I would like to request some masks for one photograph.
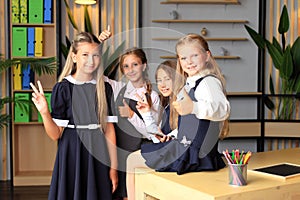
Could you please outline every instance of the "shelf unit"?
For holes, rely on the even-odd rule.
[[[259,85],[257,92],[228,92],[228,97],[230,100],[247,101],[249,100],[257,102],[257,114],[252,118],[238,119],[230,120],[230,138],[252,138],[256,139],[261,137],[261,134],[263,130],[263,126],[261,122],[261,112],[260,108],[262,97],[262,92],[259,91]],[[165,23],[168,28],[176,26],[171,24],[180,24],[181,27],[191,24],[191,25],[198,24],[207,24],[212,27],[213,26],[224,25],[231,25],[236,24],[241,25],[249,23],[247,18],[243,19],[243,14],[238,17],[234,18],[222,18],[212,19],[208,17],[203,16],[203,18],[193,19],[161,19],[157,16],[158,19],[152,19],[151,23],[161,23],[163,27]],[[167,4],[205,4],[215,6],[215,4],[223,5],[227,6],[234,5],[240,5],[241,3],[237,0],[172,0],[168,0],[159,3],[163,6],[168,6]],[[226,36],[217,36],[219,33],[214,35],[218,37],[214,37],[211,31],[211,36],[204,34],[202,35],[207,41],[220,42],[226,47],[225,42],[231,42],[232,45],[234,41],[235,42],[247,42],[248,38],[243,35],[241,37],[235,36],[230,37],[226,31]],[[214,54],[214,58],[218,60],[226,60],[226,62],[234,62],[242,58],[238,55],[222,54],[218,55]],[[180,37],[172,36],[167,36],[161,35],[158,37],[153,37],[151,40],[161,42],[172,42],[177,41]],[[185,12],[185,6],[179,6],[175,9],[179,13],[178,17],[183,12],[182,16],[188,12]],[[159,55],[161,59],[176,59],[176,57],[173,53],[169,55]],[[191,28],[189,25],[189,32]],[[199,6],[201,5],[194,5]]]
[[[240,23],[244,24],[249,22],[246,20],[192,20],[168,19],[161,19],[159,20],[152,20],[153,23],[227,23],[229,24]],[[249,39],[245,38],[225,38],[221,37],[219,38],[204,38],[208,41],[246,41]],[[216,59],[229,59],[233,60],[236,59],[240,59],[240,57],[239,56],[229,55],[217,55],[213,57]],[[175,41],[179,39],[180,38],[173,37],[175,38],[152,38],[152,40],[161,41]],[[161,59],[176,59],[176,57],[175,56],[167,55],[165,56],[160,56]],[[175,3],[182,3],[182,1],[179,1]],[[198,3],[205,3],[203,2],[195,2]]]
[[[12,173],[11,171],[13,184],[15,186],[47,185],[50,185],[51,178],[57,147],[57,143],[51,140],[47,135],[44,129],[43,123],[38,121],[38,112],[33,105],[29,106],[30,118],[29,122],[16,122],[15,109],[15,105],[12,105],[12,133],[11,137],[12,145]],[[14,28],[25,28],[26,32],[30,28],[42,28],[42,55],[35,56],[41,58],[54,57],[58,58],[58,53],[57,24],[58,17],[56,14],[57,6],[56,1],[52,1],[52,23],[13,23],[11,16],[9,25],[10,45],[12,47],[15,39],[13,33]],[[34,81],[41,80],[45,92],[51,92],[53,87],[56,82],[57,78],[56,74],[52,75],[44,74],[40,76],[34,74]],[[10,78],[11,80],[11,95],[14,96],[18,94],[29,96],[28,100],[32,101],[30,97],[32,90],[28,89],[22,89],[15,87],[18,81],[14,79],[13,72]],[[12,16],[12,0],[8,5],[9,15]],[[14,49],[12,48],[10,53],[10,58],[16,58],[20,57],[13,53]],[[28,56],[20,56],[24,58]]]

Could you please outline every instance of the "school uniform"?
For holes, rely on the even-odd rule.
[[[140,149],[142,143],[146,143],[159,142],[155,137],[147,132],[145,126],[144,122],[141,115],[138,111],[136,107],[138,99],[137,100],[136,94],[141,95],[147,92],[146,88],[135,88],[130,81],[126,84],[109,79],[105,80],[110,83],[116,96],[115,103],[114,115],[118,116],[118,123],[115,124],[116,138],[117,143],[118,165],[118,186],[114,194],[114,198],[121,197],[127,197],[126,182],[126,164],[127,158],[130,153]],[[124,106],[123,100],[125,100],[128,105],[133,112],[134,110],[134,114],[132,118],[121,117],[119,113],[119,106]],[[153,103],[153,107],[157,109],[160,102],[158,94],[152,90],[151,97]],[[157,119],[158,117],[158,112],[154,112],[154,118]]]
[[[206,77],[200,75],[188,77],[185,89],[188,93],[189,97],[193,100],[194,106],[192,113],[187,115],[179,116],[178,121],[178,129],[177,138],[164,143],[142,145],[141,150],[142,155],[146,161],[146,165],[158,171],[173,172],[177,172],[177,174],[183,174],[188,172],[192,172],[208,170],[217,170],[224,167],[225,164],[218,151],[219,122],[228,117],[230,109],[229,103],[222,91],[222,86],[219,80],[214,77]]]
[[[110,160],[105,137],[98,120],[97,111],[95,80],[87,82],[77,82],[72,76],[68,76],[56,84],[53,89],[51,102],[52,110],[51,115],[58,126],[65,127],[61,137],[58,141],[58,146],[48,199],[51,200],[63,200],[67,199],[78,200],[107,200],[112,199],[112,184],[109,176],[110,166]],[[112,89],[109,84],[105,83],[105,89],[109,110],[108,114],[112,115],[112,109],[110,106],[110,100],[113,96]]]

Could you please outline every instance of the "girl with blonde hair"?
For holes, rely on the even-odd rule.
[[[112,115],[112,110],[111,99],[113,99],[113,93],[110,85],[104,82],[103,75],[103,66],[101,66],[101,45],[99,40],[91,34],[86,32],[81,32],[76,35],[73,41],[63,70],[58,81],[53,88],[51,100],[51,114],[48,108],[41,83],[38,81],[38,88],[31,84],[33,91],[32,100],[42,117],[46,132],[50,138],[58,142],[58,146],[48,199],[50,200],[63,199],[86,200],[105,200],[112,199],[112,193],[116,189],[118,182],[117,171],[116,142],[114,126],[108,119],[108,115]]]

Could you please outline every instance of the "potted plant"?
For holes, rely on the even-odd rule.
[[[269,88],[270,94],[263,97],[263,100],[268,109],[272,111],[275,119],[280,120],[290,120],[294,119],[295,115],[296,107],[296,103],[300,98],[300,36],[291,44],[287,44],[286,39],[286,34],[289,29],[289,17],[286,5],[284,5],[281,14],[278,28],[278,32],[281,37],[281,42],[277,41],[277,40],[274,36],[272,40],[273,41],[269,41],[247,25],[244,25],[247,31],[255,43],[260,49],[264,50],[266,49],[272,59],[273,65],[279,72],[279,79],[280,87],[278,91],[275,91],[274,82],[272,77],[270,74],[269,81]]]
[[[6,59],[0,56],[0,74],[1,74],[13,66],[26,67],[30,65],[31,70],[35,73],[39,75],[44,74],[53,74],[55,73],[57,68],[56,63],[56,59],[55,57],[45,58],[20,58]],[[5,126],[7,126],[11,119],[10,115],[3,112],[4,106],[7,104],[14,103],[18,104],[19,107],[25,111],[27,111],[26,108],[25,104],[28,104],[29,102],[25,100],[19,99],[15,99],[11,97],[7,96],[3,97],[1,95],[0,102],[0,129],[1,129]]]

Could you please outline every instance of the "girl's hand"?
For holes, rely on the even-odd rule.
[[[160,135],[155,135],[155,136],[161,143],[166,142],[167,142],[173,139],[172,137],[165,135],[163,137]]]
[[[112,193],[115,191],[118,185],[118,179],[117,170],[112,168],[111,167],[109,174],[112,184]]]
[[[184,89],[182,99],[180,99],[176,101],[175,100],[172,104],[176,110],[179,114],[180,115],[184,115],[191,114],[193,110],[193,102],[185,90]]]
[[[112,34],[110,31],[110,27],[108,24],[107,30],[102,31],[98,38],[101,43],[110,38]]]
[[[132,118],[132,117],[134,113],[124,99],[123,100],[123,105],[125,106],[119,106],[119,113],[121,117],[125,117]]]
[[[146,95],[145,94],[141,94],[143,95],[141,96],[137,94],[136,95],[136,96],[138,100],[136,107],[140,113],[146,113],[151,111],[149,110],[151,110],[149,105],[147,101]]]
[[[49,112],[48,105],[47,101],[44,95],[43,88],[40,82],[41,81],[37,81],[38,86],[38,90],[31,82],[30,85],[33,90],[32,96],[32,100],[36,107],[38,111],[42,114]]]
[[[162,132],[160,128],[158,128],[158,134],[155,134],[155,136],[161,143],[165,142],[169,142],[167,141],[174,139],[170,136],[166,135]]]

